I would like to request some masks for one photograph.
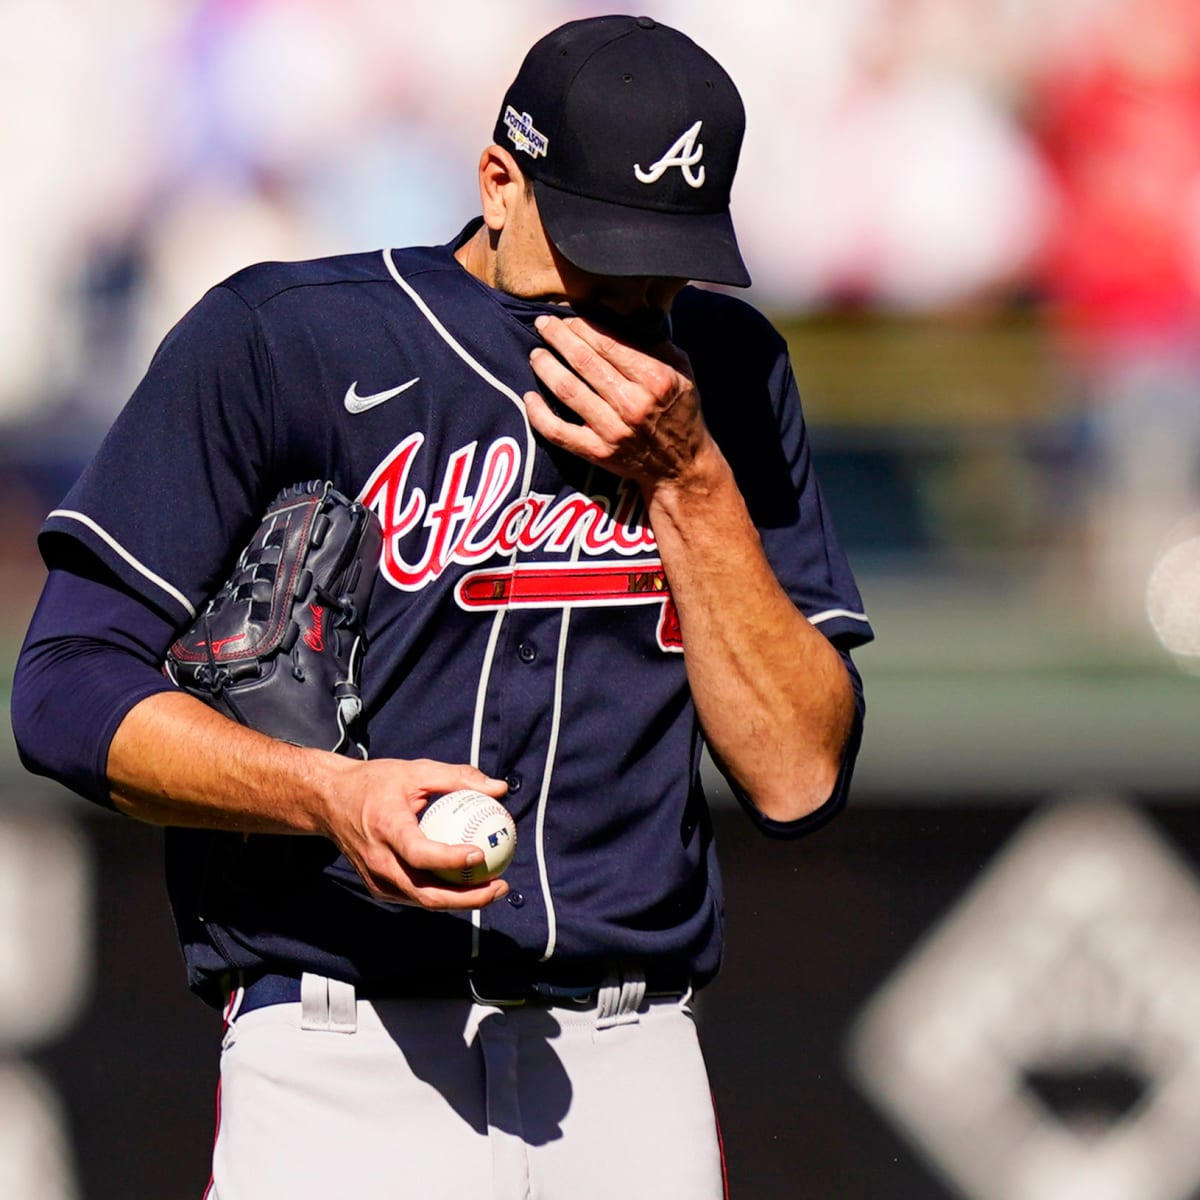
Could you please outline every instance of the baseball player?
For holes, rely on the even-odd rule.
[[[684,35],[642,16],[572,21],[534,44],[500,106],[493,139],[478,162],[481,214],[447,244],[250,267],[211,289],[167,337],[102,447],[39,535],[50,574],[21,656],[12,715],[25,762],[101,804],[166,827],[167,883],[192,990],[226,1012],[211,1200],[319,1197],[721,1197],[719,1133],[689,1005],[721,965],[723,901],[700,768],[704,740],[751,818],[768,835],[802,835],[843,805],[862,726],[862,691],[847,652],[872,635],[814,475],[797,391],[782,338],[745,302],[686,281],[748,285],[728,206],[744,125],[742,101],[724,69]],[[174,686],[159,670],[167,647],[212,592],[272,496],[301,479],[324,479],[377,514],[383,532],[362,680],[372,756],[365,761],[276,740],[230,721]],[[518,823],[517,855],[502,879],[456,886],[431,873],[466,866],[479,851],[426,839],[417,818],[430,798],[461,787],[502,799]]]

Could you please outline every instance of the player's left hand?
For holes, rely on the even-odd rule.
[[[532,391],[523,396],[531,425],[548,441],[619,476],[634,480],[645,491],[684,480],[712,442],[700,410],[700,399],[686,354],[665,340],[648,352],[627,344],[581,317],[543,316],[536,321],[540,334],[561,359],[540,346],[529,357],[533,370],[553,395],[583,420],[578,425],[555,414],[540,393]]]

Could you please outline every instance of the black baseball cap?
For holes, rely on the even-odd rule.
[[[744,133],[744,107],[735,85],[718,62],[686,36],[647,17],[607,16],[567,22],[531,47],[502,104],[494,132],[494,142],[510,149],[533,187],[543,227],[556,249],[573,265],[598,275],[673,277],[747,287],[751,281],[738,247],[729,210],[730,193]]]

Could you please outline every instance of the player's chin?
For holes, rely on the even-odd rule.
[[[619,313],[602,305],[578,302],[573,305],[576,312],[591,324],[621,341],[638,349],[650,350],[669,338],[669,318],[666,310],[653,307],[644,307],[628,313]]]

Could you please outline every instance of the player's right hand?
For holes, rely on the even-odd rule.
[[[433,798],[465,787],[499,798],[507,791],[507,784],[465,764],[450,764],[427,759],[407,760],[398,759],[352,760],[334,755],[322,756],[332,777],[320,818],[323,833],[335,842],[363,880],[370,894],[377,899],[434,910],[482,908],[507,894],[509,885],[500,878],[476,885],[449,883],[432,874],[434,868],[456,871],[482,859],[482,852],[473,847],[448,845],[428,839],[419,825],[419,815]]]

